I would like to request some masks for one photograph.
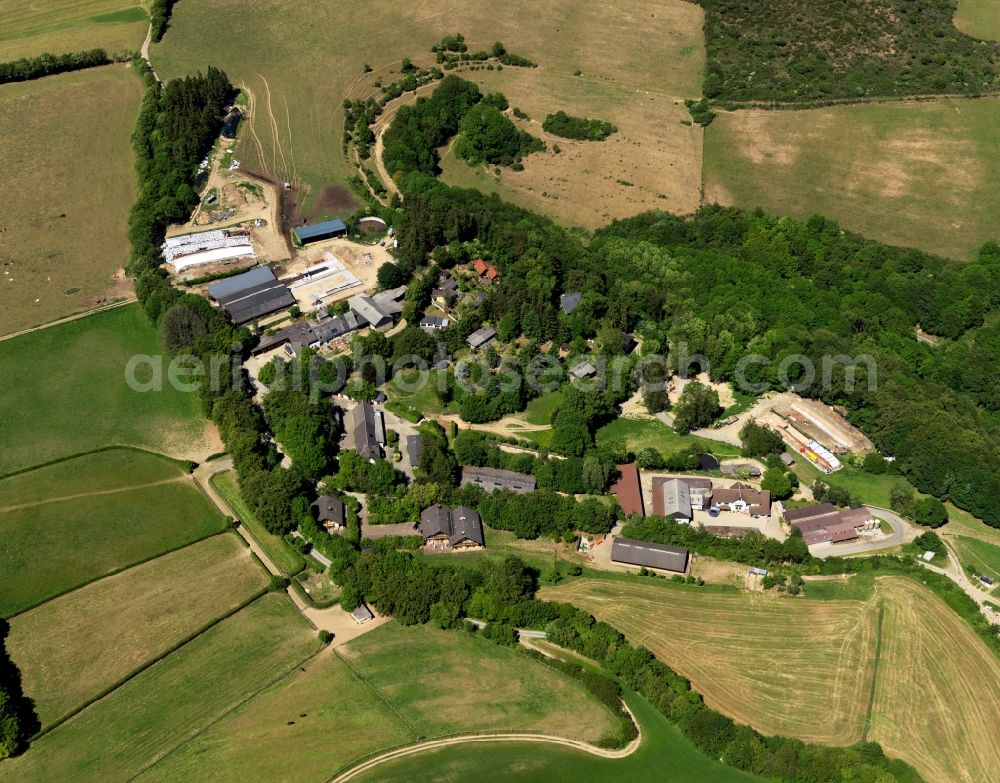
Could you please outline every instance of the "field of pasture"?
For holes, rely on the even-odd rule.
[[[1000,204],[1000,98],[852,105],[793,111],[722,111],[705,133],[704,181],[706,201],[752,208],[760,207],[772,213],[804,218],[817,212],[838,221],[842,227],[890,244],[913,246],[960,260],[969,260],[984,241],[997,238],[995,217]]]
[[[130,139],[142,93],[142,82],[126,65],[113,65],[19,83],[0,85],[0,156],[4,170],[0,183],[0,201],[4,206],[0,219],[0,336],[93,308],[99,300],[131,295],[128,284],[113,277],[127,260],[126,222],[135,191]],[[6,3],[0,30],[9,29]]]
[[[21,671],[23,688],[32,699],[43,728],[92,699],[264,589],[269,584],[265,571],[251,559],[250,550],[233,534],[215,536],[84,587],[13,618],[6,648]]]
[[[156,332],[137,305],[127,305],[0,342],[0,401],[0,476],[72,455],[111,445],[128,445],[147,448],[182,458],[201,460],[222,448],[217,433],[209,429],[196,394],[182,393],[164,382],[162,391],[136,392],[126,382],[126,368],[130,359],[138,355],[162,356]],[[137,371],[137,379],[150,380],[147,372]]]
[[[59,0],[55,2],[40,2],[36,0],[5,0],[3,7],[3,24],[0,28],[0,63],[47,53],[60,54],[102,47],[111,54],[128,50],[138,51],[146,35],[148,27],[148,18],[142,0]]]
[[[0,538],[7,543],[0,550],[0,616],[9,616],[92,581],[221,531],[226,522],[177,463],[158,456],[127,450],[114,450],[83,456],[0,480]]]
[[[317,651],[319,644],[314,630],[283,594],[269,594],[220,623],[36,741],[23,756],[3,762],[4,781],[71,780],[81,782],[131,779],[234,709],[299,667]]]
[[[516,0],[499,15],[494,6],[447,0],[421,0],[370,5],[304,4],[286,0],[269,0],[249,6],[237,0],[208,0],[175,5],[170,32],[151,52],[159,73],[170,78],[213,64],[225,69],[235,84],[246,87],[253,97],[251,130],[242,134],[238,155],[244,164],[301,184],[307,214],[322,198],[324,186],[342,183],[351,173],[341,152],[342,100],[371,94],[375,80],[394,81],[405,56],[421,67],[434,63],[429,47],[450,33],[465,33],[471,50],[488,47],[496,40],[540,65],[531,73],[512,74],[504,84],[539,122],[547,112],[566,109],[610,110],[623,123],[621,136],[601,152],[586,151],[591,166],[613,164],[629,171],[647,168],[639,158],[675,161],[658,176],[649,170],[635,176],[637,186],[612,189],[620,199],[650,198],[650,193],[690,193],[699,180],[700,150],[689,129],[679,124],[680,115],[672,102],[699,94],[704,63],[701,8],[679,0],[641,0],[624,8],[588,0],[560,0],[542,5]],[[574,197],[551,202],[540,195],[542,190],[566,190],[564,183],[546,187],[556,163],[539,158],[532,188],[512,186],[528,203],[545,204],[554,215],[565,209],[572,222],[591,224],[611,207],[576,206],[591,193],[608,195],[607,171],[592,169],[573,178]],[[665,153],[651,147],[654,133],[671,140]],[[474,80],[489,71],[465,74]],[[694,157],[681,163],[680,157],[689,151]],[[366,77],[362,69],[367,62],[373,71]]]

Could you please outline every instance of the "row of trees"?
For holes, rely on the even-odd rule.
[[[152,0],[150,8],[151,38],[153,42],[157,42],[161,41],[167,29],[171,13],[176,0]]]
[[[69,71],[79,70],[109,64],[112,60],[104,49],[97,48],[89,50],[59,55],[47,53],[31,58],[23,58],[12,62],[0,63],[0,84],[30,80]]]

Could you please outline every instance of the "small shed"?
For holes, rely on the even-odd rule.
[[[480,349],[494,340],[497,333],[492,327],[482,327],[469,335],[466,341],[469,346],[476,350]]]
[[[363,603],[353,610],[351,614],[353,618],[359,625],[374,619],[374,615],[368,607]]]

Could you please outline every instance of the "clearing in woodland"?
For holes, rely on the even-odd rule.
[[[996,0],[959,0],[957,10],[954,17],[954,23],[956,28],[968,35],[985,40],[994,41],[1000,41],[1000,2]]]
[[[874,592],[864,600],[829,600],[791,599],[753,593],[737,595],[704,593],[657,584],[584,579],[542,590],[544,599],[570,602],[617,626],[634,644],[642,644],[690,681],[712,707],[764,732],[843,746],[860,740],[864,735],[873,675],[875,684],[868,739],[881,742],[889,755],[908,761],[931,783],[976,783],[990,779],[989,769],[1000,769],[1000,755],[991,718],[1000,708],[1000,662],[953,611],[930,591],[903,577],[877,578]],[[880,605],[884,610],[878,671],[874,667]]]
[[[0,616],[10,616],[84,584],[224,530],[225,520],[175,461],[131,450],[110,450],[87,455],[0,480],[0,538],[8,543],[0,550]]]
[[[7,62],[44,53],[61,54],[102,47],[110,54],[139,49],[145,37],[148,27],[147,15],[140,0],[64,0],[41,2],[37,0],[3,0],[3,24],[0,28],[0,62]]]
[[[838,221],[843,228],[891,244],[909,246],[961,260],[969,260],[981,244],[996,237],[995,215],[1000,208],[1000,124],[996,121],[1000,98],[985,98],[843,106],[796,111],[722,111],[705,133],[705,201],[766,210],[803,219],[816,212]]]
[[[131,779],[164,756],[301,665],[320,648],[315,632],[283,593],[270,593],[218,624],[31,744],[25,755],[2,762],[5,782],[66,780],[81,783]]]
[[[33,701],[43,728],[77,708],[260,592],[269,584],[265,571],[252,561],[250,550],[235,535],[225,534],[208,539],[81,588],[12,619],[6,644],[10,656],[20,669],[24,691]]]
[[[669,162],[679,157],[679,151],[654,152],[649,145],[653,132],[666,133],[673,147],[688,149],[696,158],[671,168],[656,192],[687,193],[688,183],[673,183],[670,178],[698,172],[700,150],[687,136],[671,100],[699,96],[704,63],[701,8],[679,0],[640,0],[625,7],[588,0],[558,0],[543,4],[515,0],[498,13],[495,6],[451,0],[421,0],[375,4],[302,3],[291,0],[268,0],[250,6],[238,0],[207,0],[174,6],[170,31],[151,53],[161,77],[181,76],[211,63],[223,68],[237,85],[246,86],[253,95],[251,130],[242,132],[237,155],[245,165],[300,184],[307,215],[313,208],[325,183],[345,181],[352,173],[341,151],[344,98],[360,99],[373,92],[375,80],[396,81],[403,57],[422,67],[434,64],[429,48],[447,34],[465,33],[471,52],[501,40],[509,50],[538,62],[543,88],[552,95],[565,87],[568,99],[585,106],[615,106],[615,118],[628,118],[622,134],[632,145],[616,142],[617,157],[655,155]],[[583,189],[608,190],[604,171],[574,180]],[[559,103],[544,107],[545,113],[570,108]],[[636,184],[645,188],[653,173],[646,172]],[[519,90],[529,90],[535,77],[530,77]],[[374,69],[366,77],[362,70],[367,61]],[[470,79],[489,72],[462,73]],[[630,168],[644,167],[626,157]]]
[[[132,445],[198,461],[222,448],[216,432],[206,423],[197,394],[178,391],[167,382],[168,357],[164,357],[155,331],[138,305],[126,305],[0,342],[0,377],[8,381],[0,385],[0,476],[63,457],[111,445]],[[135,391],[126,381],[126,366],[135,356],[163,357],[163,382],[161,391]],[[135,370],[136,379],[144,382],[151,379],[149,366]]]
[[[135,189],[130,139],[142,94],[142,82],[126,65],[113,65],[0,86],[0,158],[3,162],[0,196],[0,336],[96,307],[102,300],[132,296],[127,281],[115,276],[128,259],[127,220]]]

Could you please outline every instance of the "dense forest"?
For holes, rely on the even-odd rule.
[[[1000,89],[1000,44],[981,41],[957,31],[953,23],[957,0],[878,0],[869,3],[826,0],[803,3],[790,0],[753,5],[735,0],[701,0],[705,13],[707,64],[703,94],[715,102],[775,101],[818,102],[831,99],[938,94],[975,95]]]
[[[431,254],[444,265],[463,242],[471,242],[502,270],[502,282],[491,287],[481,307],[441,334],[451,345],[450,331],[464,336],[483,323],[502,324],[535,342],[569,343],[582,337],[596,338],[600,349],[620,352],[620,341],[602,339],[608,332],[635,331],[643,338],[643,353],[667,354],[676,371],[707,370],[715,381],[737,380],[739,370],[756,392],[793,385],[803,394],[847,407],[853,420],[921,491],[951,502],[1000,527],[1000,513],[993,499],[1000,495],[1000,324],[993,315],[1000,304],[1000,246],[988,242],[973,263],[961,265],[915,250],[885,246],[842,231],[836,223],[817,215],[804,222],[733,209],[706,207],[690,220],[652,211],[599,229],[588,246],[544,218],[477,192],[450,188],[425,176],[411,174],[402,182],[406,198],[400,226],[400,274],[411,274]],[[558,312],[558,295],[568,290],[582,291],[585,303],[570,316]],[[944,340],[939,348],[921,344],[913,335],[917,325]],[[814,378],[795,361],[782,363],[792,355],[806,356],[816,369]],[[747,353],[765,356],[768,363],[738,367]],[[590,430],[607,419],[605,411],[583,417]]]
[[[79,70],[109,64],[112,60],[104,49],[97,49],[59,55],[47,53],[31,58],[23,58],[12,62],[0,63],[0,84],[30,80],[69,71]]]

